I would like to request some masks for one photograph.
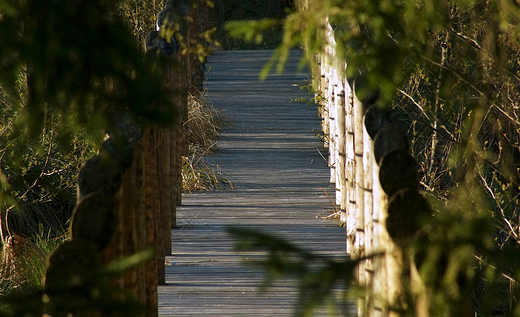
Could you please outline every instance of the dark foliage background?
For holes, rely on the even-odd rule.
[[[268,49],[274,49],[281,43],[283,34],[282,19],[286,17],[293,9],[292,1],[264,0],[248,0],[244,1],[234,0],[229,1],[225,0],[215,0],[215,25],[216,27],[215,38],[220,44],[222,49],[229,50]],[[261,23],[265,19],[274,19],[275,21],[269,23],[266,31],[261,35],[257,37],[252,41],[231,37],[225,29],[225,23],[230,21],[241,20],[253,20]]]

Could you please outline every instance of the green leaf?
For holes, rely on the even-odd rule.
[[[142,265],[151,260],[155,258],[155,251],[151,249],[146,249],[148,250],[141,251],[129,256],[119,259],[113,261],[104,267],[103,272],[111,274],[117,274],[121,273],[126,270]]]

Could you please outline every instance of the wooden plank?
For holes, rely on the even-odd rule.
[[[177,208],[177,227],[172,234],[172,255],[166,257],[166,285],[159,287],[159,316],[292,316],[298,298],[295,280],[281,280],[263,294],[257,290],[265,276],[264,271],[246,264],[265,256],[262,252],[237,253],[234,249],[235,241],[226,232],[227,226],[242,226],[270,233],[293,242],[299,246],[322,254],[340,258],[345,257],[345,231],[334,221],[321,219],[331,213],[332,202],[327,195],[333,195],[334,189],[330,188],[327,162],[322,158],[328,152],[313,134],[321,129],[316,106],[291,102],[291,98],[312,97],[298,87],[309,79],[309,75],[301,73],[297,66],[302,52],[295,52],[288,62],[287,72],[273,80],[259,81],[257,76],[273,51],[219,52],[208,58],[206,87],[211,102],[233,121],[233,125],[226,128],[218,145],[220,151],[209,158],[209,164],[219,168],[233,183],[234,187],[221,190],[183,194],[183,205]],[[356,313],[356,307],[347,307],[350,313]],[[327,315],[324,310],[317,313],[318,317]]]

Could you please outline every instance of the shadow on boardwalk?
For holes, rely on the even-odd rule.
[[[329,186],[329,169],[318,151],[326,152],[312,130],[320,131],[320,121],[316,107],[289,101],[301,97],[309,98],[308,92],[299,90],[299,86],[309,81],[309,74],[298,70],[299,52],[294,52],[287,65],[284,74],[272,74],[265,81],[259,82],[258,75],[270,56],[271,51],[231,51],[217,53],[209,58],[206,71],[208,93],[211,102],[233,120],[234,124],[225,130],[219,143],[220,152],[209,159],[211,164],[219,166],[235,185],[234,189],[184,194],[182,207],[178,208],[177,221],[179,228],[173,231],[173,255],[166,258],[166,286],[159,286],[159,313],[163,316],[292,316],[296,297],[294,282],[282,280],[266,293],[258,293],[258,286],[265,276],[260,270],[243,265],[244,261],[262,256],[258,253],[238,254],[232,250],[234,242],[225,232],[226,225],[247,226],[281,236],[307,249],[334,256],[345,256],[345,230],[332,221],[319,218],[330,213],[331,204],[323,189]]]

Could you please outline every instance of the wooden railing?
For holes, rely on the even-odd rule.
[[[419,209],[426,211],[430,208],[418,192],[417,165],[409,153],[406,131],[398,122],[396,114],[390,110],[373,105],[377,98],[359,100],[355,83],[362,83],[362,78],[347,78],[346,71],[347,62],[338,54],[333,28],[325,21],[322,37],[325,41],[322,51],[315,52],[316,66],[312,71],[313,85],[319,105],[325,142],[329,150],[330,181],[335,187],[335,202],[340,212],[342,221],[346,228],[346,250],[354,259],[362,259],[356,273],[359,284],[366,288],[366,293],[358,298],[359,316],[399,316],[393,308],[406,307],[405,291],[402,277],[407,274],[414,288],[421,289],[421,282],[415,269],[406,258],[401,248],[401,242],[413,232]],[[308,0],[300,0],[298,10],[306,10]],[[416,294],[419,303],[424,295]],[[419,315],[423,315],[420,308],[415,308]]]
[[[182,184],[182,157],[187,150],[183,125],[187,118],[187,94],[190,87],[192,93],[202,89],[203,68],[200,62],[193,54],[177,52],[166,57],[172,60],[164,70],[164,84],[171,93],[170,100],[178,115],[178,120],[168,127],[141,127],[129,113],[120,112],[114,113],[107,128],[108,138],[101,146],[98,154],[89,159],[80,172],[78,184],[78,201],[72,221],[71,240],[60,246],[51,257],[45,280],[45,290],[49,299],[50,314],[66,314],[82,308],[74,307],[74,303],[64,303],[62,297],[66,296],[73,301],[83,300],[89,302],[96,299],[88,297],[102,288],[116,288],[125,291],[109,300],[114,300],[110,307],[125,303],[128,294],[147,308],[143,315],[158,316],[158,302],[157,285],[165,282],[165,256],[171,254],[171,229],[176,226],[176,207],[181,204]],[[111,285],[100,286],[93,281],[106,265],[146,250],[154,251],[154,258],[143,266],[134,267],[118,278],[111,278]],[[182,35],[184,39],[208,29],[211,22],[211,11],[209,6],[201,5],[188,11],[191,18]],[[153,62],[155,58],[166,58],[159,44],[147,51],[147,60]],[[70,297],[71,288],[84,287],[85,298]],[[96,307],[84,307],[94,312]]]

